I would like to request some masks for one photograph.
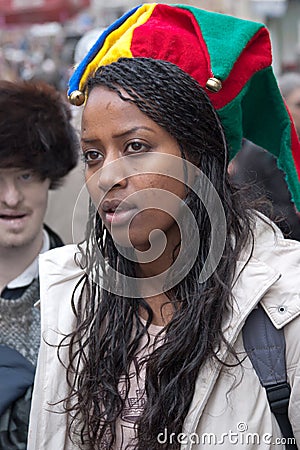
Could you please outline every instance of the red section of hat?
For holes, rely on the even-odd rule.
[[[210,57],[198,23],[190,11],[165,5],[157,5],[148,21],[135,29],[130,47],[133,57],[147,57],[164,60],[174,63],[197,80],[201,86],[205,87],[207,80],[214,75],[211,70]],[[222,81],[223,87],[218,93],[207,92],[216,109],[220,109],[230,102],[241,92],[245,85],[254,74],[272,63],[271,48],[269,34],[266,28],[262,27],[251,39],[241,53],[234,65],[228,78]]]
[[[232,69],[227,79],[222,81],[222,89],[217,93],[209,93],[209,96],[216,109],[221,109],[234,99],[242,90],[254,74],[271,65],[272,61],[271,46],[268,32],[266,28],[262,27],[250,40],[234,64]]]
[[[291,116],[290,112],[288,111],[291,121],[291,148],[294,161],[294,165],[295,165],[299,180],[300,182],[300,144],[298,136],[293,122]]]
[[[148,21],[135,29],[130,49],[134,57],[147,57],[157,59],[165,60],[175,64],[198,81],[201,86],[205,86],[207,79],[212,76],[210,65],[210,60],[206,45],[203,39],[197,22],[193,14],[186,10],[172,6],[161,5],[157,5]]]

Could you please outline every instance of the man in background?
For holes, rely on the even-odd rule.
[[[78,156],[78,144],[77,135],[70,123],[71,115],[67,104],[58,91],[43,82],[33,83],[0,81],[0,270],[0,450],[26,449],[28,421],[31,399],[31,393],[40,340],[40,318],[39,311],[35,304],[39,299],[38,254],[64,244],[56,233],[43,223],[47,207],[48,191],[56,188],[61,184],[63,179],[76,165]]]
[[[265,212],[281,229],[285,237],[300,241],[300,214],[296,210],[285,180],[285,175],[283,171],[278,168],[275,157],[268,152],[249,141],[244,138],[242,149],[229,165],[229,171],[232,181],[240,187],[247,187],[253,199],[258,198],[266,198],[270,203],[270,207]],[[286,72],[277,79],[282,94],[289,109],[297,131],[299,137],[300,135],[300,74],[295,72]]]
[[[296,72],[287,72],[278,77],[278,82],[282,95],[284,98],[289,109],[295,124],[298,135],[300,138],[300,73]]]

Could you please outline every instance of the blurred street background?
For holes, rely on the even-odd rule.
[[[142,2],[132,0],[0,0],[0,78],[14,80],[20,78],[27,80],[42,79],[52,84],[65,95],[67,88],[67,83],[74,66],[83,56],[101,29],[105,27],[129,9]],[[288,71],[300,72],[300,0],[190,0],[178,2],[192,5],[205,9],[265,23],[270,30],[273,52],[275,74],[279,75]],[[88,203],[86,192],[80,194],[83,183],[83,170],[80,164],[62,188],[51,196],[46,221],[65,238],[65,242],[77,241],[82,238]],[[74,122],[78,128],[80,122],[74,111]],[[75,210],[74,207],[79,195],[79,199]],[[161,1],[168,4],[176,2]],[[75,227],[72,233],[72,223]]]
[[[54,84],[58,88],[64,91],[70,71],[74,63],[74,53],[76,44],[83,34],[90,30],[105,27],[130,8],[140,3],[133,0],[0,0],[0,68],[1,78],[12,79],[16,77],[27,79],[42,78]],[[300,70],[300,0],[190,0],[181,2],[210,10],[264,22],[270,28],[274,57],[274,67],[276,72],[280,72],[293,69]],[[167,1],[161,3],[173,3]]]

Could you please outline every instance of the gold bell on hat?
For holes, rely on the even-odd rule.
[[[81,106],[83,104],[85,100],[85,96],[83,92],[78,90],[75,90],[70,94],[68,98],[70,103],[73,105],[77,106]]]
[[[219,92],[222,87],[222,82],[218,79],[214,77],[212,77],[208,79],[206,83],[206,87],[209,91],[214,92]]]

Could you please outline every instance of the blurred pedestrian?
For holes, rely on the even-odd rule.
[[[48,191],[57,188],[62,184],[64,176],[76,165],[78,154],[78,145],[77,136],[70,123],[71,117],[68,104],[54,88],[44,83],[0,81],[0,274],[0,450],[26,449],[29,414],[33,381],[40,342],[40,311],[35,305],[39,298],[38,259],[39,254],[63,245],[61,238],[43,222],[47,207]]]
[[[284,171],[278,167],[275,157],[267,151],[244,138],[242,148],[229,165],[229,171],[231,180],[239,189],[243,189],[247,191],[252,200],[260,201],[263,205],[264,213],[276,223],[283,233],[286,238],[294,239],[300,241],[300,215],[297,211],[287,184]]]
[[[63,238],[65,243],[80,242],[84,237],[85,227],[88,217],[88,194],[85,185],[83,165],[79,163],[70,173],[66,179],[63,188],[59,191],[52,191],[49,196],[49,202],[46,217],[47,223],[54,224],[59,233]],[[89,31],[80,38],[75,47],[73,65],[77,65],[89,50],[100,33],[101,29],[97,28]],[[79,133],[81,121],[81,109],[72,105],[72,124]],[[65,213],[64,217],[60,216],[59,211],[64,208]],[[67,81],[63,89],[66,90]]]
[[[287,185],[285,172],[276,164],[276,158],[264,149],[245,139],[244,138],[241,150],[230,164],[229,169],[232,181],[237,184],[240,188],[245,188],[250,191],[253,198],[267,199],[270,204],[266,210],[269,217],[276,222],[286,237],[293,239],[300,240],[300,214],[296,209],[290,192]],[[282,95],[285,100],[293,119],[298,135],[300,135],[300,74],[296,72],[286,72],[277,79]]]
[[[296,72],[287,72],[282,74],[282,75],[278,77],[278,81],[281,92],[291,113],[299,136],[300,136],[300,73]]]

